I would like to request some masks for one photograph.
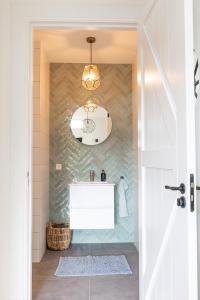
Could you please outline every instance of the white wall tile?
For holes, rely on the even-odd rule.
[[[40,117],[38,115],[34,115],[33,118],[33,131],[40,131]]]
[[[40,48],[38,48],[34,50],[33,53],[33,65],[35,66],[39,66],[40,64]]]
[[[40,83],[38,82],[34,82],[33,87],[33,98],[39,98],[40,96]]]
[[[47,149],[40,149],[41,161],[41,165],[48,165],[49,163],[49,152],[48,154]]]
[[[33,181],[32,184],[32,194],[33,198],[39,198],[40,196],[40,182],[38,181]]]
[[[40,251],[38,250],[34,250],[33,248],[32,253],[32,262],[34,263],[36,263],[40,262]]]
[[[48,119],[42,116],[42,115],[41,113],[41,118],[40,129],[41,133],[43,133],[47,135],[48,133],[49,124],[48,123]]]
[[[35,166],[34,164],[32,167],[32,180],[35,181],[39,181],[40,179],[40,166],[38,165]]]
[[[40,165],[40,148],[33,148],[32,153],[32,159],[33,157],[32,162],[34,165]]]
[[[40,100],[37,98],[35,98],[33,102],[33,114],[35,115],[39,115],[40,113]]]
[[[32,200],[33,200],[32,203],[33,201],[32,206],[32,211],[33,215],[39,215],[40,213],[41,199],[40,197],[33,197]]]
[[[33,142],[32,146],[35,148],[36,147],[40,147],[40,133],[38,132],[33,131]]]
[[[38,233],[32,233],[32,249],[35,250],[39,250],[40,248],[40,234]]]
[[[41,48],[41,42],[39,40],[35,40],[34,43],[34,47],[33,45],[34,51]]]
[[[49,136],[48,134],[41,131],[40,132],[40,141],[41,141],[40,145],[41,149],[46,149],[46,152],[48,152],[49,146]]]
[[[32,202],[33,224],[33,256],[32,258],[34,262],[39,262],[44,254],[46,247],[46,225],[49,219],[49,94],[48,87],[49,75],[48,70],[49,66],[47,62],[46,56],[43,50],[42,43],[35,44],[33,59],[33,99],[32,103],[33,107],[33,131],[32,154],[33,171],[32,178],[33,176],[32,187]]]
[[[39,82],[40,80],[40,66],[33,66],[33,76],[34,82]]]
[[[33,215],[32,218],[32,232],[35,233],[39,233],[40,231],[40,216],[36,215]]]

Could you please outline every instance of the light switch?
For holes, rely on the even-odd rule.
[[[56,170],[62,170],[62,164],[56,164]]]

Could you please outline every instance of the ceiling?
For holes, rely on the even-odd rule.
[[[89,46],[86,41],[86,37],[91,36],[96,37],[96,42],[93,48],[93,62],[96,63],[128,64],[133,64],[136,59],[136,47],[137,49],[136,40],[136,31],[130,30],[95,30],[91,29],[85,30],[77,30],[72,29],[62,30],[58,29],[54,30],[47,30],[35,30],[34,35],[34,40],[40,40],[43,42],[47,52],[49,62],[60,63],[84,63],[89,62]]]

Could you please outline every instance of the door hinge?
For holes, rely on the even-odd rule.
[[[194,205],[195,189],[194,178],[194,174],[190,174],[190,208],[191,212],[194,212],[195,208]]]

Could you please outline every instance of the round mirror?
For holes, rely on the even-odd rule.
[[[70,126],[73,134],[76,139],[80,142],[86,145],[95,145],[99,144],[103,142],[107,139],[111,132],[112,128],[112,122],[111,118],[109,114],[103,107],[97,106],[97,107],[94,112],[89,112],[85,111],[84,105],[75,111],[72,117]]]

